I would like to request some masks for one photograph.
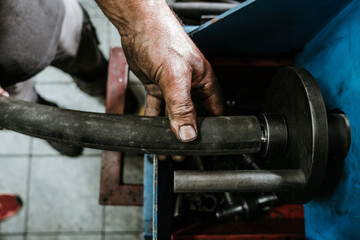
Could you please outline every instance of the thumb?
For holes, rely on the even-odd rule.
[[[177,74],[173,74],[167,77],[165,83],[160,80],[159,85],[163,93],[164,98],[166,105],[166,110],[170,121],[170,125],[172,130],[179,140],[183,142],[190,142],[196,139],[197,135],[196,117],[196,113],[194,105],[192,100],[190,91],[191,89],[191,74],[181,75]]]

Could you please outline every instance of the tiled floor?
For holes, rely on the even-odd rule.
[[[21,195],[25,205],[18,215],[0,224],[0,240],[69,240],[127,240],[142,239],[142,207],[117,207],[109,206],[103,207],[98,204],[101,160],[101,151],[90,149],[85,150],[83,156],[76,158],[68,158],[60,155],[44,141],[4,130],[0,134],[0,193],[15,193]],[[104,104],[100,99],[92,98],[81,92],[71,80],[69,76],[53,68],[48,68],[36,77],[36,87],[39,93],[48,100],[56,102],[61,107],[79,110],[99,112],[104,112]],[[97,30],[104,55],[108,57],[110,46],[120,46],[120,38],[117,31],[103,15],[93,0],[79,0],[89,13]],[[142,183],[142,157],[134,155],[137,161],[129,161],[125,165],[128,171],[125,176],[128,182],[135,183]],[[131,89],[136,89],[138,99],[143,100],[143,87],[132,73],[130,80]]]

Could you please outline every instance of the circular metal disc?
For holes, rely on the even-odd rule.
[[[316,82],[309,72],[301,68],[287,67],[278,72],[271,82],[266,99],[264,109],[266,113],[281,113],[285,119],[288,130],[288,141],[286,153],[282,159],[271,159],[267,167],[269,169],[299,169],[299,173],[304,175],[305,181],[304,188],[296,192],[281,194],[287,203],[303,203],[311,200],[318,191],[322,183],[326,169],[328,150],[328,127],[326,109],[321,92]]]

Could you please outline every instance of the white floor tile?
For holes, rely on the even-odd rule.
[[[36,84],[36,88],[39,94],[43,97],[49,101],[57,103],[61,107],[69,109],[85,111],[96,112],[105,112],[105,106],[103,101],[99,98],[92,97],[83,92],[77,87],[75,83],[65,85],[63,84]]]
[[[36,138],[33,139],[32,148],[32,154],[35,155],[60,155],[60,153],[58,152],[48,144],[48,142],[44,140]]]
[[[28,155],[30,152],[30,148],[31,138],[25,135],[11,131],[7,130],[0,130],[0,158],[1,160],[1,155]]]
[[[115,26],[112,24],[110,24],[110,47],[120,47],[122,46],[120,34],[119,33]]]
[[[36,156],[47,155],[45,156],[51,155],[55,156],[56,155],[61,155],[61,154],[49,145],[47,141],[40,139],[35,138],[33,139],[32,148],[32,154]],[[97,149],[84,148],[83,154],[81,155],[86,156],[90,155],[93,156],[97,156],[101,157],[102,151]],[[75,158],[70,158],[69,156],[69,159],[77,159]]]
[[[139,207],[135,206],[131,207],[127,206],[126,207],[122,206],[106,206],[106,210],[105,229],[106,232],[131,231],[142,231],[142,223],[143,207]]]
[[[110,48],[110,21],[106,18],[92,18],[91,20],[96,30],[98,39],[99,39],[100,43],[99,48],[100,46],[100,49],[104,55],[107,60],[109,58]]]
[[[125,154],[124,160],[125,158],[124,167],[125,167],[124,172],[124,181],[125,183],[138,184],[142,184],[143,182],[143,170],[144,156],[140,154]]]
[[[73,81],[70,75],[64,72],[63,71],[51,66],[49,66],[41,72],[35,76],[36,83],[39,84],[47,84],[60,83],[64,84],[68,83],[72,83]]]
[[[67,232],[102,231],[102,207],[98,203],[100,175],[101,162],[99,157],[82,157],[75,159],[70,159],[60,156],[53,157],[33,157],[32,175],[30,191],[30,199],[28,228],[29,232]]]

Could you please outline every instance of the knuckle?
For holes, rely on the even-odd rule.
[[[152,96],[156,97],[157,98],[161,99],[163,98],[163,94],[161,90],[157,85],[153,84],[144,84],[144,85],[146,92]]]
[[[187,118],[193,114],[194,110],[194,105],[191,103],[183,103],[181,104],[170,104],[168,105],[169,111],[169,117],[172,119]]]

